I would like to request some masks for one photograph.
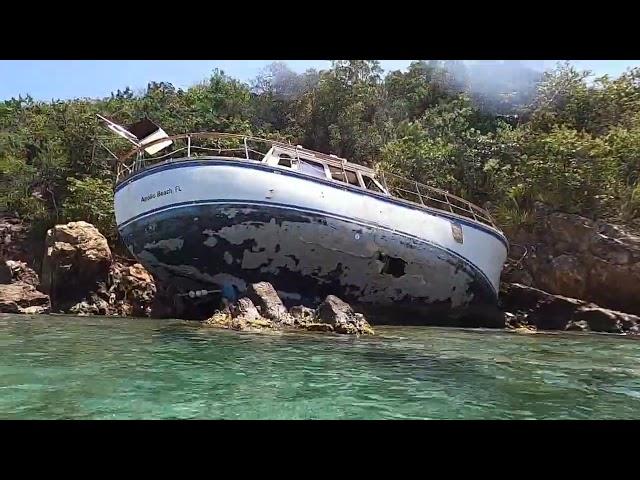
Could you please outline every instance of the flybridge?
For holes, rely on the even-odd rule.
[[[97,117],[105,123],[108,128],[119,136],[127,140],[139,148],[144,148],[144,151],[151,155],[155,154],[170,146],[173,142],[162,128],[147,118],[133,124],[126,128],[98,114]]]

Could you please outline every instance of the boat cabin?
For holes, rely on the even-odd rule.
[[[273,146],[262,160],[262,163],[283,168],[297,171],[309,176],[336,181],[384,194],[389,194],[376,178],[374,170],[351,163],[334,155],[325,155],[298,147],[287,148],[278,146]]]

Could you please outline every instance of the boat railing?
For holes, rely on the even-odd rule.
[[[117,184],[136,172],[162,162],[180,161],[205,156],[216,156],[260,162],[272,147],[280,147],[291,151],[296,155],[311,156],[327,164],[343,168],[347,167],[365,173],[373,173],[389,195],[413,204],[468,218],[500,230],[493,218],[488,211],[462,198],[444,190],[411,180],[387,171],[370,169],[361,165],[350,163],[336,156],[305,149],[299,146],[273,140],[237,134],[204,132],[170,136],[133,149],[120,158],[117,165]],[[152,155],[146,154],[145,149],[153,145],[171,140],[171,151]]]
[[[488,211],[476,205],[469,201],[444,190],[414,181],[387,171],[378,170],[378,177],[385,188],[388,191],[395,197],[414,203],[472,219],[478,222],[486,224],[494,228],[499,229],[495,221]]]

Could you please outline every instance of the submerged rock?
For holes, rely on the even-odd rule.
[[[24,282],[19,281],[9,284],[0,284],[0,312],[5,313],[18,313],[39,314],[48,313],[50,309],[50,305],[49,296],[37,290],[34,286]]]

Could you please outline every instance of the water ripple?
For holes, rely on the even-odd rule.
[[[378,327],[376,336],[358,338],[310,333],[269,335],[243,334],[199,327],[190,322],[53,316],[3,317],[0,327],[0,418],[93,418],[116,419],[137,418],[320,419],[446,419],[637,418],[640,414],[640,344],[629,338],[600,335],[566,334],[517,336],[497,331],[409,327],[405,328]]]

